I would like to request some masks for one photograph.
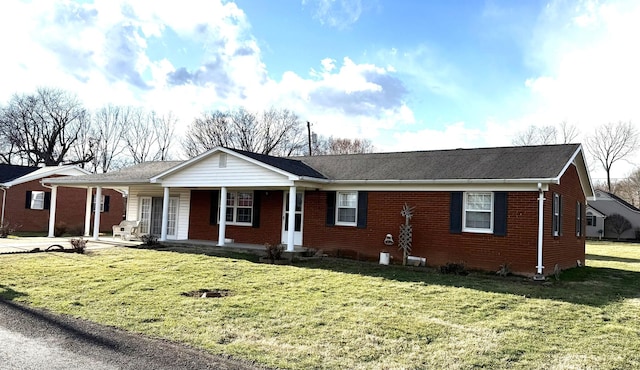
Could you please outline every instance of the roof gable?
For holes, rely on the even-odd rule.
[[[252,164],[263,169],[289,178],[293,180],[303,177],[309,177],[323,179],[325,178],[321,174],[302,162],[296,159],[270,156],[246,151],[221,147],[217,147],[198,156],[184,162],[152,178],[151,182],[162,181],[169,178],[174,178],[179,174],[185,174],[189,167],[201,166],[204,163],[211,168],[219,167],[217,164],[219,155],[223,153],[233,157]]]
[[[84,175],[89,174],[89,172],[74,165],[65,165],[61,166],[48,166],[39,168],[24,175],[7,182],[3,185],[12,186],[28,182],[30,181],[42,179],[49,176],[80,176]]]

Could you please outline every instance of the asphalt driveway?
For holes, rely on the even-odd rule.
[[[10,301],[0,299],[0,368],[20,370],[45,369],[56,370],[93,369],[97,370],[138,369],[265,369],[256,365],[221,356],[215,356],[193,348],[165,341],[153,339],[63,315],[59,315],[26,306]]]

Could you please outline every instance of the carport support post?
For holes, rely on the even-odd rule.
[[[289,252],[294,252],[294,242],[295,222],[296,200],[296,186],[291,186],[289,190],[289,200],[288,219],[287,248],[286,250]]]
[[[220,194],[220,204],[219,225],[218,246],[225,246],[226,220],[227,195],[227,187],[221,187]]]
[[[103,187],[100,186],[96,187],[95,201],[94,204],[94,221],[93,240],[97,240],[99,239],[100,217],[100,207],[102,196],[102,188]]]
[[[88,186],[87,191],[85,209],[85,221],[84,236],[90,236],[90,230],[91,224],[90,226],[91,218],[91,208],[92,192],[92,188]]]
[[[169,187],[164,187],[163,202],[162,215],[161,232],[160,241],[166,241],[167,239],[168,217],[169,199],[170,195]]]
[[[52,185],[51,199],[49,213],[49,224],[48,237],[54,237],[55,222],[56,214],[57,192],[57,185]]]

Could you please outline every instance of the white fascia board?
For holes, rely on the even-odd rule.
[[[462,182],[458,181],[454,182],[444,181],[439,182],[433,181],[428,182],[406,181],[395,181],[377,182],[371,181],[367,182],[361,181],[329,181],[331,182],[299,183],[295,183],[297,185],[309,188],[315,188],[328,191],[339,190],[383,191],[516,191],[520,192],[531,191],[538,191],[538,183],[542,181],[509,183],[505,182]],[[549,191],[548,181],[542,184],[543,191]]]
[[[50,166],[41,168],[37,170],[5,183],[6,187],[10,187],[16,185],[43,178],[49,176],[58,174],[62,175],[71,176],[78,176],[76,175],[70,175],[64,173],[71,170],[75,170],[81,172],[84,176],[92,173],[79,167],[74,165],[67,165],[65,166]]]
[[[575,164],[578,174],[580,182],[584,192],[587,199],[594,198],[591,200],[595,200],[595,194],[589,172],[587,168],[586,160],[584,156],[584,152],[581,144],[579,146],[560,172],[557,178],[557,183],[559,184],[561,178],[565,173],[571,164]]]

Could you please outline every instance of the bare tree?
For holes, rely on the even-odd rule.
[[[349,154],[372,153],[375,149],[371,141],[367,139],[356,139],[340,138],[328,137],[330,138],[322,137],[317,137],[313,145],[313,154],[321,155],[344,154]]]
[[[170,147],[173,140],[176,125],[178,121],[171,111],[163,115],[159,115],[155,112],[152,112],[152,121],[155,140],[157,144],[157,151],[153,158],[155,160],[162,160],[162,161],[170,159]]]
[[[575,125],[571,124],[570,124],[566,121],[562,121],[560,124],[561,143],[568,144],[568,143],[572,143],[575,141],[579,134],[578,129]]]
[[[151,160],[152,156],[151,152],[156,143],[153,130],[152,119],[152,115],[147,113],[142,108],[130,108],[130,113],[129,118],[125,124],[127,128],[124,137],[124,142],[134,164],[142,163]]]
[[[262,113],[262,121],[259,146],[264,154],[272,154],[284,156],[289,156],[300,153],[303,149],[306,143],[302,125],[298,116],[294,113],[286,109],[282,109],[278,110],[272,107],[271,109],[267,110]]]
[[[278,110],[274,108],[264,111],[260,114],[248,111],[242,107],[235,110],[207,112],[195,119],[188,129],[183,142],[184,150],[188,156],[192,157],[215,147],[220,146],[271,155],[288,156],[301,153],[305,145],[305,139],[302,122],[293,112],[285,109]]]
[[[84,125],[89,124],[88,113],[75,95],[60,89],[48,88],[40,88],[32,95],[21,95],[15,94],[10,100],[8,106],[3,109],[0,118],[0,126],[10,145],[9,147],[14,149],[16,155],[20,157],[21,161],[29,165],[35,165],[42,164],[51,166],[66,163],[76,164],[86,162],[92,159],[87,157],[77,158],[71,157],[73,147],[78,144],[78,135]]]
[[[125,149],[122,140],[126,129],[128,134],[127,124],[130,122],[131,108],[111,105],[107,105],[95,111],[93,123],[93,139],[95,147],[95,154],[93,162],[95,171],[105,173],[112,167],[113,163]]]
[[[228,147],[232,147],[232,139],[230,123],[230,119],[225,112],[218,111],[207,113],[203,113],[201,117],[197,117],[191,125],[190,125],[183,141],[183,145],[185,153],[188,157],[194,157],[203,152],[214,148],[218,146]]]
[[[623,216],[619,214],[615,213],[608,216],[605,220],[605,229],[609,232],[615,234],[618,240],[620,240],[621,235],[626,231],[632,228],[632,224]]]
[[[573,142],[578,136],[577,126],[568,124],[565,120],[559,124],[559,128],[552,126],[529,126],[526,130],[519,132],[512,141],[513,144],[522,146],[533,145],[545,145],[561,143],[565,144]]]
[[[600,126],[591,137],[587,138],[587,148],[591,154],[602,166],[605,170],[607,175],[607,188],[610,193],[612,190],[610,173],[613,164],[621,160],[625,160],[629,156],[635,151],[638,143],[638,134],[634,126],[629,122],[621,122],[615,123],[610,123]]]
[[[612,182],[612,192],[619,197],[636,207],[640,206],[640,169],[636,169],[626,178],[616,182]]]

